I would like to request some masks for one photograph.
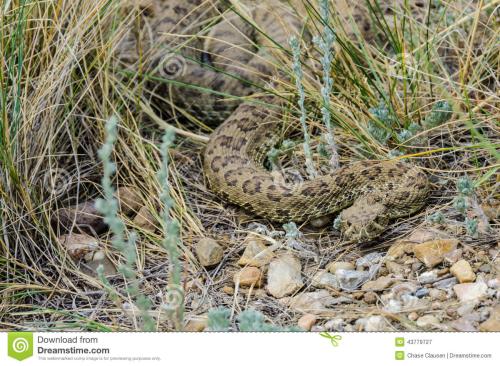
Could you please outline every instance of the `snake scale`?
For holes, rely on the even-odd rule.
[[[283,123],[280,117],[280,99],[275,96],[260,96],[257,100],[241,102],[222,98],[208,98],[197,89],[186,89],[174,83],[169,86],[168,93],[176,104],[195,112],[203,118],[216,114],[224,120],[211,135],[204,151],[203,167],[210,189],[225,199],[245,208],[257,215],[278,222],[302,222],[340,212],[340,229],[345,239],[357,241],[369,240],[381,234],[387,227],[390,219],[410,216],[424,205],[429,192],[429,183],[426,174],[417,167],[394,161],[358,161],[326,174],[298,183],[286,183],[264,167],[266,152],[277,143],[281,135]],[[184,83],[191,83],[217,91],[243,96],[253,93],[252,84],[240,80],[268,80],[271,75],[279,75],[279,70],[272,67],[265,47],[255,49],[255,43],[269,45],[269,38],[281,45],[286,45],[291,35],[307,36],[300,18],[288,5],[277,0],[263,2],[247,1],[246,14],[254,23],[253,27],[242,15],[234,16],[236,12],[224,13],[223,20],[210,28],[205,37],[197,38],[188,47],[183,46],[184,53],[165,56],[165,52],[152,47],[152,65],[163,77]],[[177,27],[177,34],[189,28],[190,35],[201,30],[192,28],[194,24],[204,24],[199,19],[210,19],[211,14],[221,11],[222,4],[205,7],[201,0],[171,1],[165,2],[155,1],[157,14],[152,27]],[[181,44],[185,38],[169,38],[170,47]],[[226,77],[228,73],[237,74],[238,78]]]

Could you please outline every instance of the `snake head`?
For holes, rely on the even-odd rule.
[[[386,228],[389,220],[386,214],[386,208],[382,203],[378,203],[369,197],[364,197],[355,201],[352,206],[342,211],[340,215],[340,229],[344,237],[350,241],[361,242],[370,240],[381,234]]]

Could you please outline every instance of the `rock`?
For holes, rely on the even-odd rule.
[[[408,244],[403,242],[399,242],[397,243],[392,245],[388,250],[385,258],[389,261],[394,261],[398,259],[404,255],[405,254],[405,250]]]
[[[208,318],[206,314],[201,316],[196,316],[187,321],[187,322],[183,330],[183,331],[188,332],[200,332],[204,331],[207,327],[208,322]]]
[[[484,282],[480,281],[481,282],[469,283],[458,284],[454,286],[453,285],[453,289],[458,298],[461,302],[474,301],[478,300],[482,297],[486,295],[487,290],[487,286]]]
[[[391,330],[390,326],[390,322],[383,317],[378,315],[376,316],[372,316],[365,318],[360,318],[355,322],[355,326],[361,331],[363,330],[369,332],[373,332],[386,331]]]
[[[445,301],[447,298],[447,294],[445,291],[434,288],[433,288],[429,290],[429,294],[430,298],[434,300]]]
[[[469,301],[462,303],[456,310],[457,314],[462,317],[470,314],[473,312],[476,306],[476,302],[470,301]]]
[[[211,238],[206,237],[199,240],[195,247],[195,251],[198,258],[202,266],[207,267],[212,266],[218,264],[222,260],[223,256],[223,249],[215,240]]]
[[[372,252],[356,260],[356,267],[358,267],[362,269],[365,268],[372,268],[374,265],[379,263],[382,259],[383,258],[381,254],[377,252]]]
[[[326,268],[330,273],[335,274],[336,274],[336,271],[340,269],[349,270],[354,270],[355,267],[354,264],[353,264],[349,262],[330,262],[326,267]]]
[[[500,330],[500,305],[496,305],[492,310],[488,319],[484,322],[479,325],[479,329],[480,331],[491,332],[499,332]]]
[[[462,332],[473,332],[477,331],[476,327],[468,320],[463,318],[458,319],[447,323],[450,327],[457,331]]]
[[[487,281],[487,283],[488,287],[494,289],[498,289],[500,286],[500,279],[498,278],[494,278]]]
[[[340,318],[336,318],[328,321],[324,324],[324,328],[328,331],[335,331],[340,332],[344,331],[345,322],[344,319]]]
[[[445,263],[449,263],[452,264],[460,260],[462,256],[463,252],[462,249],[455,249],[448,253],[445,253],[444,258]]]
[[[438,275],[436,270],[431,270],[433,271],[429,271],[421,273],[418,277],[418,281],[422,284],[428,284],[436,282],[438,278]]]
[[[363,292],[364,291],[382,291],[387,288],[395,282],[395,279],[389,276],[381,276],[375,280],[366,282],[362,287]]]
[[[411,282],[404,282],[406,283],[401,283],[396,285],[392,287],[391,292],[393,298],[397,299],[401,299],[402,296],[406,294],[412,294],[416,292],[417,290],[417,285]]]
[[[345,290],[349,291],[353,291],[360,287],[364,283],[370,279],[370,273],[365,271],[347,270],[340,269],[336,271],[336,275],[339,282],[340,287]]]
[[[225,285],[222,289],[223,292],[229,295],[234,295],[235,290],[234,289],[232,286]]]
[[[397,313],[401,311],[402,309],[402,302],[398,300],[392,299],[390,299],[384,307],[384,311],[385,310],[390,313]]]
[[[107,225],[104,223],[103,218],[95,206],[95,201],[86,201],[74,206],[58,209],[52,219],[52,223],[62,231],[67,231],[71,232],[75,229],[88,234],[99,234],[103,232],[107,229]]]
[[[84,259],[91,260],[94,253],[98,250],[99,246],[99,240],[89,235],[85,234],[81,234],[71,233],[72,234],[63,235],[58,238],[60,245],[64,247],[71,258],[75,260],[79,260]]]
[[[89,253],[84,257],[87,262],[80,262],[80,267],[83,272],[90,276],[94,277],[98,277],[97,268],[102,267],[104,276],[107,277],[116,275],[118,273],[116,268],[114,264],[106,257],[105,252],[101,250],[97,250],[97,251]],[[88,257],[91,256],[91,258]]]
[[[412,313],[408,314],[408,319],[411,321],[416,321],[418,318],[418,313],[416,312],[410,312]]]
[[[155,217],[151,212],[148,206],[142,206],[136,215],[133,220],[133,223],[140,228],[146,231],[153,232],[157,229],[156,228],[157,221]]]
[[[434,316],[432,315],[427,314],[419,318],[418,319],[416,323],[418,327],[422,328],[426,330],[435,329],[440,329],[441,327],[440,321]]]
[[[268,272],[267,291],[276,298],[282,298],[295,292],[303,286],[303,283],[301,275],[301,265],[299,260],[294,256],[290,254],[284,254],[270,263]]]
[[[305,292],[293,297],[289,303],[292,309],[306,313],[315,314],[320,314],[325,310],[327,306],[332,305],[334,300],[327,290],[320,290],[315,292]]]
[[[431,268],[442,262],[445,254],[449,253],[455,249],[459,241],[455,239],[442,239],[440,240],[434,240],[425,242],[414,246],[414,251],[415,255],[420,261],[424,263],[426,267]]]
[[[424,287],[419,289],[415,292],[415,297],[420,298],[422,298],[428,295],[430,291],[429,290],[429,289]]]
[[[373,292],[368,292],[364,294],[363,301],[368,304],[372,304],[376,303],[377,299],[377,297],[375,293]]]
[[[311,285],[318,288],[335,289],[339,289],[339,284],[337,278],[334,274],[330,273],[325,270],[319,270],[313,277],[311,281]]]
[[[450,267],[450,272],[456,277],[459,282],[459,283],[463,283],[472,282],[476,279],[476,276],[472,269],[470,265],[467,261],[462,259],[457,262]]]
[[[437,281],[433,283],[433,287],[435,288],[442,289],[449,289],[453,287],[458,282],[456,278],[454,277],[450,277],[452,278],[449,278]]]
[[[316,315],[312,314],[304,314],[298,321],[298,326],[303,329],[307,331],[310,331],[312,327],[316,323],[317,319]]]
[[[122,186],[117,188],[115,195],[115,197],[118,201],[120,211],[125,214],[129,214],[133,212],[138,212],[141,207],[143,206],[141,202],[142,200],[140,196],[136,190],[130,187]]]
[[[274,255],[271,249],[264,244],[264,240],[257,236],[253,235],[249,235],[245,240],[246,246],[243,254],[237,263],[241,266],[247,266],[261,267],[266,265],[273,259]]]
[[[319,229],[323,228],[330,224],[332,221],[332,216],[330,215],[326,215],[321,217],[320,217],[310,220],[309,222],[312,227]]]
[[[406,269],[406,267],[402,265],[392,261],[386,261],[385,264],[387,269],[389,273],[392,273],[400,277],[404,276]]]
[[[239,286],[244,287],[260,287],[262,283],[262,273],[260,269],[256,267],[245,267],[235,274],[233,280],[235,284],[239,284]]]

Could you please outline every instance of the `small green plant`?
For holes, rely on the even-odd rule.
[[[114,248],[123,256],[124,260],[119,266],[119,270],[126,280],[126,289],[128,297],[135,302],[137,307],[141,313],[142,319],[142,328],[147,331],[154,330],[154,322],[149,313],[151,305],[149,301],[144,295],[140,294],[139,285],[135,267],[137,259],[136,252],[136,234],[132,232],[125,240],[125,225],[118,215],[118,202],[115,196],[115,190],[112,184],[112,177],[116,170],[116,166],[112,161],[111,157],[117,137],[117,131],[118,117],[112,116],[106,123],[106,136],[105,143],[97,153],[103,164],[103,171],[102,186],[104,198],[96,200],[96,207],[104,218],[104,222],[108,225],[113,236],[111,241]],[[106,289],[110,290],[112,288],[109,282],[105,280],[104,284]],[[101,278],[104,278],[102,267],[97,271]],[[113,293],[112,298],[116,300],[119,297]]]
[[[300,121],[303,132],[304,140],[303,146],[304,150],[305,158],[306,170],[310,178],[313,178],[317,176],[317,172],[314,166],[310,142],[310,138],[306,121],[306,110],[304,105],[305,99],[305,95],[304,88],[302,84],[303,74],[300,59],[301,52],[299,42],[296,37],[292,37],[289,42],[292,50],[293,58],[293,71],[295,78],[296,87],[299,95]]]
[[[184,309],[184,291],[181,282],[181,264],[179,260],[180,230],[180,226],[177,220],[172,218],[172,214],[174,203],[170,193],[169,174],[169,150],[175,139],[175,132],[171,129],[167,129],[164,134],[161,146],[161,155],[162,159],[160,171],[158,173],[158,180],[161,186],[160,200],[164,208],[161,213],[164,238],[161,245],[166,249],[169,259],[169,283],[166,294],[167,298],[166,304],[162,307],[170,314],[177,330],[182,330]]]
[[[300,331],[301,329],[297,327],[281,327],[266,322],[264,316],[261,312],[251,309],[242,312],[237,316],[238,330],[244,332],[279,332]],[[208,329],[211,331],[228,331],[231,326],[230,315],[231,313],[229,309],[223,308],[217,308],[208,312]]]
[[[323,85],[321,88],[321,95],[322,105],[321,110],[323,122],[327,129],[327,133],[325,138],[330,158],[330,165],[334,168],[339,168],[339,158],[338,151],[334,136],[334,127],[331,119],[330,110],[330,96],[333,84],[333,80],[331,76],[331,71],[333,55],[333,47],[336,37],[330,25],[330,10],[328,0],[320,0],[320,14],[323,25],[322,37],[314,37],[313,41],[322,53],[321,61],[322,69]]]
[[[423,122],[424,127],[429,128],[436,127],[448,121],[452,116],[453,112],[452,107],[449,102],[445,101],[439,101],[433,105],[431,112],[427,116]]]

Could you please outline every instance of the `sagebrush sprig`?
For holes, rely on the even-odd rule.
[[[116,165],[112,161],[112,154],[117,137],[117,131],[118,119],[115,115],[107,120],[105,125],[106,135],[104,144],[98,152],[98,155],[103,164],[103,175],[101,183],[104,197],[96,201],[96,208],[103,216],[103,220],[108,225],[112,235],[111,244],[124,258],[124,262],[119,265],[119,269],[126,281],[125,285],[128,296],[131,300],[136,302],[137,308],[140,310],[143,322],[141,327],[145,330],[154,330],[154,323],[149,313],[151,306],[149,300],[142,294],[140,294],[139,283],[136,273],[136,264],[137,260],[136,249],[136,235],[133,231],[125,241],[125,225],[118,215],[118,202],[115,196],[116,192],[112,183],[112,177],[116,171]],[[99,267],[98,274],[104,278],[103,269]],[[111,288],[108,281],[104,282],[105,288]],[[117,299],[116,294],[112,292],[112,298]]]
[[[301,52],[298,39],[295,36],[290,38],[289,42],[292,50],[293,58],[293,68],[292,68],[295,78],[295,83],[299,96],[298,102],[300,110],[300,121],[303,132],[304,140],[303,146],[304,150],[306,170],[310,178],[313,178],[317,176],[317,172],[314,166],[310,142],[310,138],[306,121],[305,97],[304,87],[302,83],[303,77],[303,73],[300,58]]]
[[[163,206],[161,214],[164,237],[162,241],[162,246],[166,249],[169,259],[169,286],[167,290],[167,297],[171,300],[167,307],[169,311],[173,313],[173,319],[177,329],[182,328],[182,324],[184,311],[184,291],[181,285],[181,264],[179,259],[180,231],[180,226],[177,220],[171,216],[174,206],[174,201],[171,196],[170,192],[169,175],[169,151],[175,139],[175,132],[171,129],[167,129],[164,134],[161,146],[161,166],[157,176],[161,187],[160,200]]]
[[[321,110],[322,116],[322,120],[327,129],[326,140],[330,155],[330,163],[333,168],[339,168],[339,158],[338,151],[334,136],[334,127],[331,118],[331,114],[329,108],[330,100],[330,96],[333,84],[333,80],[331,76],[331,69],[333,53],[333,47],[336,37],[329,24],[330,15],[329,0],[320,0],[320,14],[323,24],[322,37],[314,36],[313,41],[322,52],[321,62],[322,70],[323,85],[321,88],[321,97],[322,105]]]

